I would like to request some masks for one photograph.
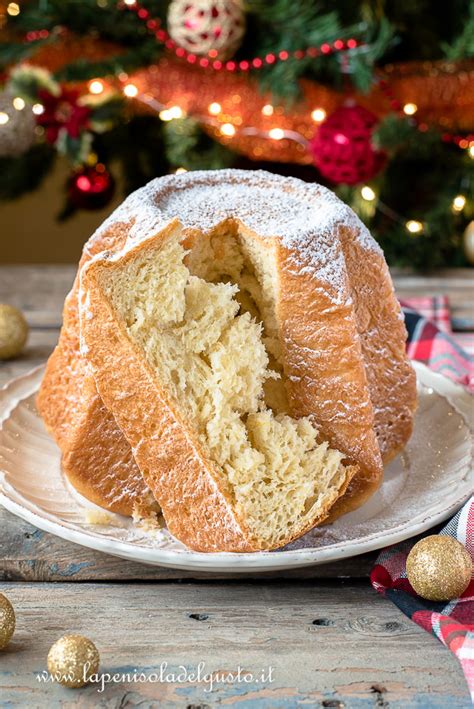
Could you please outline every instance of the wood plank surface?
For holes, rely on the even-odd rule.
[[[457,661],[442,645],[410,621],[391,604],[364,588],[319,582],[277,583],[249,584],[87,584],[0,584],[0,591],[7,594],[16,608],[18,623],[14,639],[2,654],[0,670],[1,705],[36,707],[184,707],[191,709],[224,706],[266,709],[304,707],[388,707],[400,709],[453,709],[470,707],[464,678]],[[101,655],[101,673],[124,675],[143,672],[150,679],[166,663],[161,682],[116,681],[107,683],[102,693],[98,682],[80,690],[70,690],[36,679],[45,668],[48,649],[60,635],[72,632],[84,634],[95,642]],[[237,673],[238,667],[254,676],[247,682],[217,683],[210,693],[208,682],[171,681],[181,666],[194,672],[202,661],[206,672]],[[268,673],[271,666],[271,681],[260,682],[262,669]]]
[[[36,528],[0,507],[0,580],[7,581],[21,580],[28,581],[115,581],[190,579],[271,578],[368,578],[377,553],[368,554],[323,565],[277,572],[238,574],[210,574],[198,570],[188,571],[156,567],[128,561],[74,544]]]

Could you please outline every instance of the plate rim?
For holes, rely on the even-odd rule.
[[[446,507],[435,512],[426,512],[416,524],[404,523],[402,528],[396,527],[386,531],[369,534],[356,541],[338,542],[328,547],[314,548],[305,548],[273,552],[236,553],[232,552],[197,552],[190,549],[174,550],[141,546],[133,543],[107,538],[93,532],[73,529],[58,520],[49,519],[49,513],[40,514],[12,500],[4,491],[0,482],[0,504],[13,514],[42,530],[76,544],[131,561],[170,568],[221,573],[242,573],[255,572],[260,573],[319,565],[367,553],[400,542],[417,535],[444,521],[457,511],[469,497],[469,491],[463,492]],[[430,369],[422,363],[413,360],[413,365],[419,380],[427,387],[432,382],[437,393],[445,398],[448,402],[463,418],[472,435],[473,402],[474,397],[461,385]],[[0,399],[4,397],[13,386],[38,378],[46,366],[41,365],[11,380],[0,388]],[[472,445],[471,441],[471,465],[466,473],[472,473]]]

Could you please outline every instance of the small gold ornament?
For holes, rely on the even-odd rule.
[[[63,636],[52,645],[48,654],[47,663],[49,673],[53,676],[54,680],[67,687],[74,688],[82,687],[89,681],[90,677],[98,672],[100,660],[99,653],[94,643],[84,636],[77,634]]]
[[[13,607],[7,597],[0,593],[0,649],[6,647],[14,633],[16,621]]]
[[[0,303],[0,360],[5,360],[13,357],[19,354],[26,342],[28,334],[28,326],[22,313],[16,308],[10,305]]]
[[[430,535],[416,543],[407,557],[406,567],[408,580],[417,594],[427,600],[436,601],[450,600],[459,597],[469,585],[472,573],[472,561],[470,555],[462,544],[452,537],[445,535]]]
[[[472,220],[467,226],[464,232],[463,237],[463,241],[464,251],[467,259],[470,264],[474,266],[474,220]]]

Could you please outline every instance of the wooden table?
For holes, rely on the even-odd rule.
[[[138,565],[77,546],[38,530],[0,508],[0,590],[8,595],[17,611],[17,632],[6,650],[0,653],[0,706],[53,707],[179,707],[238,706],[246,709],[284,707],[395,707],[438,708],[471,706],[463,674],[455,658],[437,641],[373,591],[367,578],[376,554],[302,570],[251,576],[217,576]],[[73,280],[73,266],[0,267],[0,302],[8,302],[23,309],[31,326],[30,340],[23,357],[0,365],[0,385],[46,360],[57,339],[63,298]],[[95,684],[79,691],[39,682],[36,675],[44,669],[48,648],[61,634],[79,631],[95,641],[101,653],[103,673],[160,672],[164,682],[109,682],[102,693]],[[458,327],[473,326],[472,271],[460,269],[425,278],[401,273],[394,275],[399,296],[447,293],[451,299]],[[195,670],[202,661],[206,671],[237,672],[239,666],[252,674],[245,681],[216,685],[211,693],[206,682],[179,682],[173,676],[181,665]],[[272,681],[261,682],[261,671],[270,672]]]

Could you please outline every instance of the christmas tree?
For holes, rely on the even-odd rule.
[[[230,167],[263,168],[328,185],[359,213],[383,248],[389,263],[419,268],[465,265],[473,257],[474,73],[474,1],[456,0],[437,9],[424,0],[409,3],[375,2],[314,2],[310,0],[254,0],[243,5],[240,0],[21,0],[0,3],[2,86],[0,93],[0,198],[9,200],[38,187],[60,152],[70,159],[71,175],[59,218],[65,218],[78,209],[92,209],[107,204],[114,190],[114,171],[128,193],[157,176],[173,171]]]

